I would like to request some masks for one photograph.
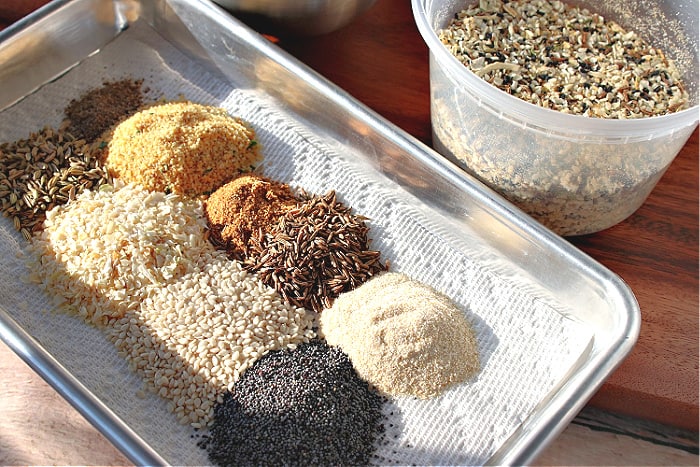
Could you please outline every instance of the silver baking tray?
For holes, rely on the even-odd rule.
[[[333,188],[355,210],[369,217],[371,240],[395,269],[415,277],[450,295],[475,325],[483,369],[476,377],[433,401],[394,400],[391,415],[401,417],[379,447],[373,461],[380,464],[528,464],[559,434],[631,350],[638,336],[641,315],[633,294],[620,278],[528,217],[429,148],[384,119],[212,3],[192,0],[57,0],[0,33],[0,142],[20,139],[48,124],[59,125],[66,103],[108,79],[140,77],[153,94],[167,98],[181,97],[222,106],[248,120],[255,127],[264,152],[266,174],[319,194]],[[143,387],[100,332],[73,317],[52,312],[49,298],[22,279],[24,241],[4,217],[0,221],[0,276],[0,337],[135,464],[206,464],[206,457],[195,445],[194,428],[180,426],[157,395],[135,396]]]

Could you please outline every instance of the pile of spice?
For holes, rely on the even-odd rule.
[[[43,231],[34,236],[31,247],[42,261],[36,272],[42,276],[38,282],[46,285],[63,300],[64,312],[77,311],[87,321],[96,325],[105,324],[108,319],[121,317],[129,310],[137,309],[154,287],[160,287],[195,271],[198,258],[212,249],[204,236],[204,225],[200,218],[201,210],[197,202],[157,192],[149,192],[137,186],[126,185],[115,190],[86,191],[72,202],[48,211]]]
[[[210,241],[216,246],[227,251],[232,258],[242,259],[248,255],[248,245],[251,235],[259,236],[268,233],[272,225],[276,223],[282,214],[296,205],[296,198],[288,185],[268,179],[256,174],[243,174],[217,189],[205,202],[205,210],[210,231]]]
[[[108,137],[108,143],[103,151],[104,162],[111,174],[127,182],[142,185],[148,190],[180,194],[192,197],[209,194],[238,174],[252,169],[262,159],[253,129],[241,119],[232,117],[222,108],[183,101],[158,104],[145,108],[117,125]]]
[[[28,241],[33,233],[40,231],[43,226],[46,211],[75,199],[83,190],[98,189],[111,183],[111,179],[97,157],[92,156],[90,148],[84,139],[77,139],[65,129],[69,122],[65,122],[57,129],[46,127],[40,131],[31,133],[28,138],[0,145],[0,196],[3,214],[13,220],[14,226]]]
[[[376,276],[355,290],[339,296],[332,307],[324,311],[320,317],[319,332],[330,345],[339,347],[348,355],[359,375],[382,393],[391,396],[413,396],[424,399],[438,396],[450,387],[467,380],[480,370],[479,356],[475,334],[465,316],[448,297],[426,285],[399,273],[387,272]]]
[[[668,60],[662,51],[653,47],[632,31],[627,31],[613,21],[606,21],[602,16],[557,0],[480,0],[476,5],[456,13],[446,28],[438,32],[441,42],[467,67],[480,77],[502,90],[530,103],[561,112],[598,118],[627,119],[664,115],[688,108],[688,95],[681,82],[680,73],[672,61]]]
[[[77,99],[72,100],[64,110],[66,116],[70,123],[67,130],[78,138],[85,139],[89,144],[97,141],[103,133],[137,111],[144,103],[144,97],[142,91],[143,80],[127,79],[104,82],[102,86],[88,91]]]
[[[263,282],[275,288],[289,303],[319,312],[330,306],[336,297],[359,286],[375,274],[388,268],[380,262],[380,253],[369,248],[368,227],[365,222],[367,218],[353,213],[351,208],[338,201],[333,190],[322,196],[301,194],[302,201],[293,209],[288,209],[268,233],[250,237],[249,255],[244,262],[249,269],[257,273]]]
[[[239,379],[234,388],[215,409],[214,421],[209,434],[200,444],[207,449],[210,461],[218,465],[368,465],[376,442],[383,430],[381,409],[385,399],[368,387],[367,383],[358,377],[350,361],[343,352],[317,340],[300,345],[296,349],[271,352],[259,360]]]
[[[296,345],[313,337],[313,318],[306,310],[292,306],[237,262],[229,260],[224,252],[216,250],[205,237],[206,221],[200,201],[149,191],[134,185],[118,186],[115,190],[87,191],[72,202],[48,212],[44,230],[34,237],[31,247],[35,258],[30,279],[57,299],[57,305],[99,327],[155,393],[170,401],[170,408],[181,422],[200,428],[209,424],[216,402],[252,363],[268,351]]]

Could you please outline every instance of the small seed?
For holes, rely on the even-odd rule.
[[[369,250],[365,218],[351,214],[350,209],[337,201],[334,191],[322,196],[310,196],[303,194],[304,202],[283,215],[271,232],[262,236],[252,236],[249,248],[250,252],[244,263],[252,271],[257,272],[261,280],[274,288],[292,304],[319,312],[341,293],[362,283],[374,274],[385,269],[378,261],[378,252]]]

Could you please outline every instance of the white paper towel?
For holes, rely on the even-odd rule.
[[[173,99],[182,96],[197,102],[220,106],[250,122],[257,132],[265,159],[264,174],[319,195],[335,188],[341,200],[369,218],[372,247],[381,251],[394,271],[402,272],[447,294],[461,307],[475,327],[483,369],[475,378],[432,400],[395,399],[385,407],[387,433],[377,447],[374,462],[387,465],[476,465],[485,463],[568,375],[591,344],[592,332],[581,323],[565,318],[536,289],[517,278],[505,274],[458,239],[441,234],[439,220],[426,213],[417,200],[372,175],[314,135],[314,131],[293,120],[269,99],[253,90],[237,89],[213,76],[168,44],[145,24],[137,23],[100,51],[57,80],[0,114],[0,142],[23,138],[47,124],[58,126],[69,101],[109,80],[127,77],[142,78],[152,96]],[[51,298],[23,280],[27,275],[22,256],[25,243],[5,217],[0,222],[0,305],[82,382],[122,418],[170,463],[177,465],[206,465],[206,452],[196,446],[198,435],[193,428],[180,426],[167,409],[165,401],[152,394],[137,398],[144,385],[100,331],[73,317],[52,312]]]

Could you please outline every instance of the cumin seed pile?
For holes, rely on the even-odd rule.
[[[258,275],[264,283],[273,287],[292,304],[319,312],[331,305],[334,299],[342,293],[353,289],[365,282],[376,273],[386,270],[387,266],[380,263],[380,252],[369,249],[367,218],[353,213],[351,209],[337,200],[335,191],[330,191],[324,196],[301,194],[303,201],[296,207],[287,211],[271,229],[269,233],[251,237],[248,257],[245,261],[246,266]]]

